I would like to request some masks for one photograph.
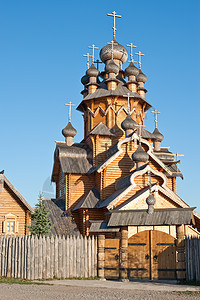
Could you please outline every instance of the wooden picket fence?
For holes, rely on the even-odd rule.
[[[186,271],[186,280],[189,281],[193,281],[200,282],[200,237],[186,237],[185,242],[185,251]]]
[[[88,238],[80,236],[66,236],[68,237],[60,236],[50,237],[44,238],[46,237],[22,236],[13,237],[7,236],[0,236],[0,276],[28,279],[30,280],[37,279],[64,278],[88,278],[97,276],[97,239],[93,236]]]

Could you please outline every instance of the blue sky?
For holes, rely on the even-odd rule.
[[[136,51],[141,50],[145,55],[142,62],[142,69],[148,78],[146,85],[148,91],[146,99],[154,107],[160,111],[158,127],[165,136],[162,146],[169,146],[172,153],[179,152],[185,155],[181,160],[180,167],[184,176],[184,180],[178,179],[178,194],[192,206],[197,206],[200,212],[199,185],[199,149],[200,145],[199,138],[199,115],[200,101],[199,97],[200,41],[200,1],[196,0],[188,1],[183,0],[153,1],[146,0],[140,1],[92,1],[36,0],[32,1],[0,0],[0,98],[1,108],[0,112],[1,128],[0,169],[5,169],[5,174],[32,206],[36,203],[38,194],[43,188],[44,184],[52,171],[55,140],[64,140],[61,131],[67,124],[67,110],[64,104],[70,100],[77,105],[80,103],[82,86],[80,79],[86,71],[86,62],[82,55],[88,52],[88,46],[94,43],[99,49],[112,40],[112,19],[106,15],[114,10],[121,15],[122,19],[117,19],[117,28],[116,37],[118,42],[125,45],[131,42],[137,45]],[[75,141],[80,141],[83,136],[83,120],[80,112],[73,110],[72,123],[78,131]],[[146,118],[146,128],[152,131],[154,127],[153,116],[149,111]]]

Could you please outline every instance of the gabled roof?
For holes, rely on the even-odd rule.
[[[49,216],[50,222],[52,226],[51,229],[51,234],[54,235],[80,235],[80,233],[76,224],[73,219],[73,216],[65,212],[65,205],[63,200],[57,200],[51,199],[45,200],[45,199],[41,201],[45,204],[45,208],[49,210]]]
[[[99,208],[99,206],[102,201],[100,199],[100,195],[99,191],[95,185],[87,194],[82,196],[79,202],[73,209],[73,211],[77,210],[81,208]]]
[[[18,191],[14,186],[7,178],[4,174],[0,174],[0,181],[6,183],[6,184],[9,188],[19,200],[32,214],[34,210],[31,206]]]
[[[93,128],[90,132],[89,135],[96,135],[111,136],[116,136],[115,134],[111,132],[111,131],[106,125],[101,122]]]
[[[125,83],[121,82],[120,82],[115,90],[108,90],[106,85],[103,83],[100,84],[100,88],[99,88],[93,93],[86,96],[77,108],[77,110],[83,111],[82,110],[82,106],[83,106],[85,101],[87,100],[96,99],[104,97],[115,96],[122,96],[122,97],[128,93],[130,94],[130,96],[135,98],[141,100],[146,103],[146,106],[145,111],[147,111],[151,106],[146,100],[137,93],[135,92],[131,92],[127,87]]]

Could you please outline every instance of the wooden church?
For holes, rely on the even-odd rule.
[[[185,277],[184,240],[185,235],[200,235],[200,215],[176,194],[176,179],[183,176],[178,167],[178,157],[169,151],[169,147],[161,147],[164,135],[158,131],[157,118],[158,111],[154,110],[155,118],[155,129],[152,134],[145,126],[145,115],[152,105],[147,101],[145,83],[148,77],[141,71],[141,51],[137,52],[139,68],[134,65],[133,54],[134,45],[130,42],[130,64],[123,70],[123,65],[129,57],[126,47],[118,43],[115,36],[115,18],[119,16],[114,11],[111,15],[114,21],[112,41],[103,47],[100,51],[100,60],[95,62],[94,53],[96,47],[92,44],[92,65],[89,64],[89,54],[87,54],[87,70],[81,81],[83,85],[83,99],[77,108],[84,116],[84,139],[79,143],[72,142],[77,130],[71,124],[71,102],[69,123],[62,131],[65,141],[56,141],[52,179],[56,184],[56,199],[63,202],[66,212],[72,215],[79,230],[83,236],[98,235],[98,270],[100,278],[119,278],[123,280],[135,278],[166,279],[180,279]],[[98,68],[99,62],[106,66],[103,71],[99,72]]]

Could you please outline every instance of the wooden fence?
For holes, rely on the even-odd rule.
[[[35,279],[62,278],[88,278],[97,276],[97,241],[94,236],[87,238],[71,236],[64,237],[58,236],[48,238],[42,237],[38,238],[33,236],[13,237],[5,236],[0,236],[0,276],[28,279],[32,280]]]
[[[200,237],[186,237],[185,242],[185,246],[186,246],[185,250],[186,270],[186,280],[189,281],[195,281],[200,282]]]

